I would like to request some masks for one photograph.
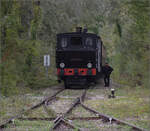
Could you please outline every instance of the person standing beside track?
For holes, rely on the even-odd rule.
[[[102,69],[103,70],[104,78],[105,87],[109,87],[110,79],[111,71],[112,73],[113,69],[111,66],[110,67],[108,63],[105,63],[105,67],[104,65]]]

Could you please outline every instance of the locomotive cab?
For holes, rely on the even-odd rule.
[[[102,61],[102,42],[100,38],[96,34],[88,33],[84,31],[82,33],[82,28],[81,30],[74,32],[57,34],[57,38],[56,57],[56,64],[58,80],[60,81],[64,81],[65,85],[66,89],[67,88],[72,85],[83,85],[88,84],[94,82],[96,82],[96,79],[101,75]]]

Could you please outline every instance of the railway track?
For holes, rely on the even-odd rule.
[[[51,101],[56,98],[56,94],[57,95],[66,89],[63,89],[65,88],[61,89],[55,93],[51,96],[47,97],[42,101],[37,104],[22,112],[18,113],[18,115],[14,116],[9,119],[5,121],[1,124],[0,125],[0,129],[1,129],[5,128],[8,124],[13,122],[15,119],[19,119],[22,115],[26,113],[39,107],[45,104],[45,102],[50,101]]]
[[[82,130],[82,129],[78,127],[71,122],[69,121],[78,120],[86,121],[93,120],[102,120],[103,123],[115,124],[120,125],[126,125],[130,127],[131,127],[132,130],[137,131],[146,131],[146,130],[131,124],[113,117],[103,114],[91,108],[84,104],[84,101],[86,97],[87,91],[89,89],[85,89],[80,96],[75,98],[74,100],[70,105],[69,109],[64,113],[56,117],[38,118],[34,117],[30,118],[24,118],[21,116],[25,113],[35,109],[43,105],[47,108],[46,103],[47,103],[55,99],[57,95],[63,91],[65,91],[65,89],[62,89],[60,90],[51,96],[48,97],[42,101],[23,112],[19,113],[18,115],[11,118],[4,122],[0,125],[0,129],[1,129],[5,128],[8,124],[13,122],[16,118],[17,119],[21,121],[23,120],[34,121],[40,121],[38,120],[47,121],[53,121],[53,126],[49,129],[50,131],[55,130],[64,130],[60,128],[62,127],[60,126],[64,125],[70,129]],[[79,105],[85,109],[86,110],[94,114],[95,114],[95,116],[87,117],[69,117],[69,114]]]

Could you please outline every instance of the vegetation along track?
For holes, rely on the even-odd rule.
[[[38,118],[34,117],[30,118],[24,118],[21,116],[25,113],[35,109],[43,105],[44,109],[47,110],[47,103],[48,103],[56,98],[56,94],[57,95],[66,89],[62,89],[60,90],[51,96],[48,97],[42,101],[23,112],[19,113],[18,115],[11,118],[6,121],[2,124],[0,125],[0,129],[5,128],[7,124],[12,123],[15,119],[22,120],[36,121],[40,120],[47,121],[53,121],[53,126],[49,129],[52,130],[63,130],[64,125],[65,126],[70,129],[73,129],[82,130],[82,129],[76,126],[69,121],[72,120],[86,120],[84,121],[93,120],[101,120],[105,123],[113,124],[113,123],[121,125],[126,125],[131,127],[133,129],[131,130],[140,131],[145,131],[145,130],[138,127],[129,123],[125,122],[107,115],[105,115],[95,110],[94,110],[87,106],[83,103],[86,97],[86,94],[88,89],[83,90],[83,91],[80,97],[76,97],[73,102],[72,101],[70,108],[69,106],[68,110],[56,117],[44,118]],[[76,106],[77,108],[77,105],[81,105],[82,107],[88,111],[93,113],[97,115],[94,117],[68,117],[69,115]]]

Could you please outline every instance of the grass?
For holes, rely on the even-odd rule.
[[[79,128],[86,130],[87,129],[89,131],[89,130],[94,131],[101,131],[99,130],[104,131],[131,131],[131,127],[127,126],[123,126],[119,125],[119,126],[115,124],[111,124],[111,125],[108,123],[103,123],[102,121],[98,120],[83,121],[79,120],[75,120],[74,119],[73,124]]]
[[[116,99],[108,99],[108,95],[110,94],[110,89],[101,88],[98,84],[97,86],[88,90],[85,102],[85,104],[94,109],[102,113],[115,117],[133,124],[145,129],[150,130],[150,90],[146,88],[140,87],[139,86],[135,87],[124,86],[119,88],[113,87],[116,91],[115,96],[116,94]],[[27,95],[21,95],[6,97],[2,97],[0,104],[0,122],[13,116],[21,111],[26,108],[30,107],[44,98],[44,96],[52,95],[58,89],[54,88],[40,89],[38,90],[34,89],[29,91]],[[54,117],[56,116],[59,111],[63,111],[64,107],[69,107],[71,102],[78,96],[80,96],[83,90],[67,90],[63,92],[58,96],[59,100],[50,105],[49,110],[49,115],[44,111],[43,107],[41,107],[32,112],[30,112],[24,115],[26,117]],[[132,129],[127,126],[116,125],[108,126],[108,124],[103,123],[100,121],[86,121],[74,120],[72,124],[75,124],[76,127],[88,129],[96,131],[100,130],[101,128],[105,131],[129,131]],[[12,131],[16,129],[18,131],[24,131],[24,129],[28,129],[30,131],[36,130],[37,131],[45,131],[49,130],[52,123],[45,121],[23,121],[15,120],[15,126],[14,128],[10,126],[7,129]],[[74,110],[73,110],[69,117],[77,115],[78,116],[84,117],[91,116],[95,116],[87,111],[80,106],[79,106]],[[55,110],[57,113],[56,113],[51,110]],[[54,106],[54,109],[50,107]]]
[[[53,123],[54,122],[46,121],[34,121],[30,122],[32,121],[28,121],[24,120],[24,121],[15,120],[13,125],[15,126],[9,125],[8,126],[6,130],[11,131],[9,130],[14,131],[28,131],[26,130],[31,131],[47,131],[52,127]]]
[[[81,95],[83,91],[83,89],[70,89],[66,90],[66,91],[61,93],[60,96],[67,96],[70,97],[68,96],[76,97]]]
[[[34,101],[36,100],[31,101],[31,100],[22,96],[16,97],[17,96],[12,96],[10,97],[6,97],[2,99],[1,98],[0,107],[1,107],[0,110],[1,118],[0,116],[0,121],[4,120],[2,119],[6,119],[10,118],[10,117],[15,115],[27,108],[33,101]]]
[[[59,83],[55,80],[51,80],[48,78],[43,78],[45,79],[41,79],[37,81],[34,81],[33,86],[32,84],[32,89],[37,89],[44,88],[56,85]]]
[[[20,95],[7,97],[3,97],[0,102],[0,123],[5,120],[15,115],[16,115],[21,112],[31,107],[37,103],[38,103],[44,98],[42,97],[38,94],[36,95],[35,91],[34,93],[30,92],[30,95]],[[36,110],[32,112],[30,112],[27,114],[26,115],[30,116],[34,117],[32,116],[36,117],[40,115],[42,117],[47,116],[47,115],[44,111],[43,107],[41,107]],[[39,96],[40,97],[35,97],[35,96]]]
[[[118,118],[129,122],[135,124],[140,127],[147,129],[150,129],[150,124],[149,126],[150,120],[150,101],[149,97],[150,93],[149,89],[140,87],[133,87],[135,88],[129,87],[123,87],[121,88],[117,88],[116,91],[116,96],[118,96],[114,99],[107,99],[109,98],[104,99],[92,100],[88,100],[85,102],[86,104],[102,113]]]
[[[75,120],[74,119],[73,124],[79,128],[85,128],[95,130],[95,131],[99,129],[94,125],[96,124],[94,124],[90,121],[83,121],[79,120]]]
[[[95,117],[96,115],[84,109],[82,106],[79,106],[75,108],[69,116],[72,117],[93,117],[91,116]]]
[[[25,113],[24,117],[28,117],[26,118],[30,117],[43,118],[52,117],[56,117],[56,114],[53,110],[49,109],[46,111],[45,111],[43,106],[41,107],[40,107],[34,110],[27,113]]]

